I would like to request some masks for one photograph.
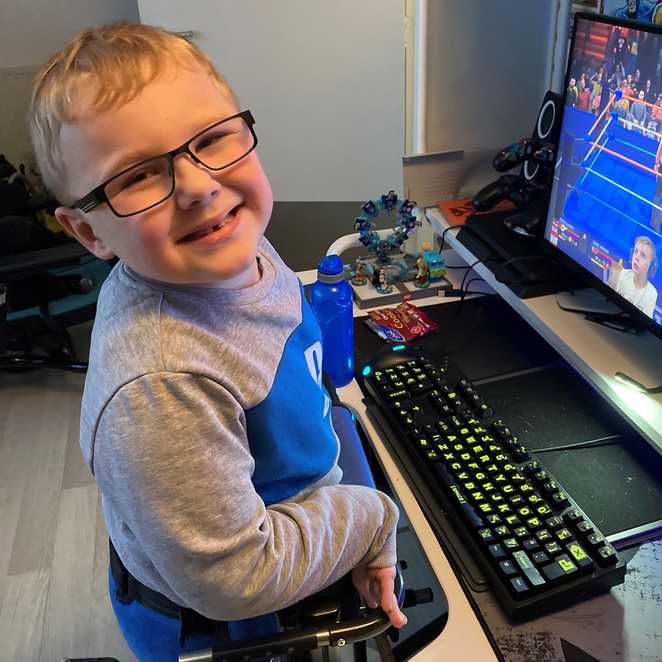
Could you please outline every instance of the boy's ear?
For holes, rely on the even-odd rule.
[[[100,259],[109,260],[116,256],[106,245],[103,240],[96,236],[92,227],[85,219],[84,215],[80,210],[66,207],[58,207],[55,211],[55,217],[63,228],[66,234],[73,237],[89,251]]]

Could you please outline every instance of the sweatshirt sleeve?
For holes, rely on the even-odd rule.
[[[182,603],[216,620],[237,620],[271,612],[294,603],[336,581],[360,563],[379,568],[395,564],[396,505],[384,494],[368,487],[341,485],[322,487],[299,499],[266,506],[250,482],[254,467],[247,440],[244,410],[223,386],[201,375],[162,372],[144,375],[120,388],[106,406],[96,429],[93,464],[96,478],[104,497],[111,499],[144,553]]]

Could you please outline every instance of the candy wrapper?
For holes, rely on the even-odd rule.
[[[428,317],[423,311],[412,304],[404,302],[393,308],[387,308],[370,311],[366,324],[383,339],[389,342],[408,342],[417,337],[425,336],[438,330],[438,324]]]

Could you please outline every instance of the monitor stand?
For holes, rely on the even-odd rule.
[[[587,320],[616,330],[629,333],[640,334],[646,330],[645,325],[633,318],[597,291],[590,289],[574,290],[557,293],[557,303],[562,310],[583,314]]]
[[[557,293],[556,297],[558,306],[562,309],[571,312],[605,315],[616,315],[621,314],[621,310],[617,305],[610,301],[602,294],[596,290],[591,288],[567,291]]]

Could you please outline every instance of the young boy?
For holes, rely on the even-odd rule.
[[[272,210],[272,192],[255,150],[256,140],[251,112],[241,111],[234,94],[200,49],[168,32],[143,25],[119,24],[81,32],[36,75],[29,118],[31,133],[42,176],[61,204],[55,215],[66,231],[100,259],[120,258],[100,291],[81,411],[81,448],[100,488],[104,516],[117,559],[148,597],[141,603],[121,604],[115,573],[110,577],[112,603],[126,638],[140,659],[169,659],[177,653],[179,621],[147,607],[152,596],[217,621],[236,621],[274,612],[328,586],[351,571],[354,584],[369,605],[384,608],[397,628],[406,624],[393,596],[397,508],[387,496],[364,486],[340,485],[339,444],[331,422],[329,397],[321,382],[321,336],[298,280],[263,236]]]

